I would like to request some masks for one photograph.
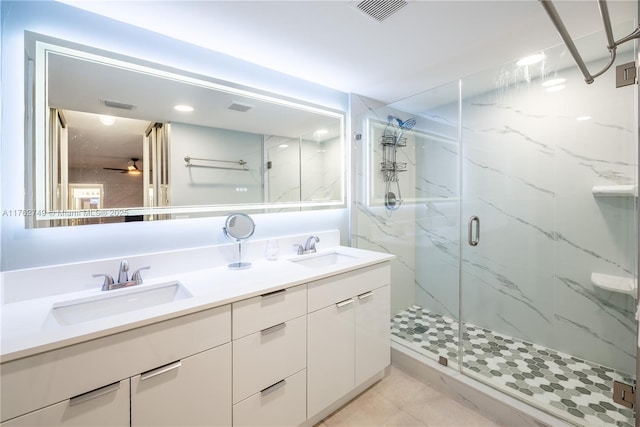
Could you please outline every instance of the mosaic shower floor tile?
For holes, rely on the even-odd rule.
[[[612,399],[612,386],[614,380],[630,384],[635,384],[634,376],[602,366],[550,349],[470,324],[465,324],[463,330],[463,369],[470,375],[481,378],[493,386],[499,388],[524,401],[554,413],[572,423],[584,426],[610,426],[633,427],[634,423],[632,410],[614,403]],[[452,319],[430,312],[418,306],[413,306],[391,318],[391,333],[395,340],[432,357],[446,357],[450,367],[457,367],[459,357],[458,350],[459,324]]]

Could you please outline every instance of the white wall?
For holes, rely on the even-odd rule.
[[[169,168],[170,198],[172,206],[257,203],[263,202],[262,175],[262,150],[263,136],[257,134],[178,123],[172,123],[170,134],[170,151]],[[240,165],[193,160],[192,164],[205,167],[186,167],[185,156],[200,158],[229,161],[245,160],[248,171],[240,170],[216,169],[212,167],[241,168]]]
[[[2,183],[1,206],[4,212],[15,212],[25,208],[25,156],[24,31],[30,31],[161,64],[295,98],[343,111],[348,111],[348,95],[201,48],[52,1],[2,1],[2,70],[1,175]],[[24,216],[9,214],[1,217],[2,260],[1,265],[2,271],[102,258],[121,257],[155,251],[170,250],[205,245],[217,242],[224,218],[214,218],[118,224],[46,229],[26,229]],[[348,238],[348,213],[345,209],[280,215],[256,215],[257,237],[267,237],[271,235],[304,233],[310,230],[341,229],[344,243]]]

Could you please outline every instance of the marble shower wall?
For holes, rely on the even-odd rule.
[[[419,141],[416,160],[417,168],[416,191],[419,202],[415,204],[416,226],[416,273],[415,284],[416,304],[438,314],[459,320],[459,278],[460,206],[460,164],[458,112],[457,103],[452,108],[440,109],[436,112],[428,111],[422,113],[416,135]],[[439,93],[447,93],[446,98],[458,99],[458,82],[436,89]],[[430,96],[438,97],[436,92]]]
[[[266,136],[265,141],[265,162],[271,162],[271,168],[267,169],[265,181],[265,200],[272,203],[305,201],[314,202],[323,202],[341,200],[343,186],[340,161],[342,154],[341,138],[337,137],[322,141],[274,136]]]
[[[265,136],[264,149],[264,162],[271,165],[266,169],[265,178],[265,201],[275,203],[296,202],[300,200],[301,187],[300,186],[300,149],[299,138],[295,138],[276,136]]]
[[[388,107],[374,108],[377,102],[352,94],[352,129],[355,136],[352,146],[353,194],[351,244],[360,248],[390,253],[397,256],[391,262],[391,310],[392,316],[415,303],[415,234],[416,226],[414,201],[415,197],[415,137],[408,138],[406,147],[399,148],[397,152],[397,161],[407,163],[407,171],[399,174],[400,191],[403,201],[395,211],[384,207],[384,195],[387,189],[380,166],[382,159],[381,137],[386,127],[388,115],[399,115],[404,119],[409,118],[405,113]],[[398,195],[397,183],[393,183],[392,191]]]
[[[635,273],[635,202],[633,197],[602,198],[593,196],[592,187],[598,185],[636,184],[637,139],[634,116],[635,86],[615,89],[614,73],[607,73],[591,85],[586,85],[577,71],[573,67],[557,72],[557,77],[566,79],[564,91],[546,92],[537,79],[477,96],[463,97],[463,223],[472,214],[481,218],[481,243],[476,248],[463,244],[462,303],[463,320],[627,372],[635,370],[635,298],[596,287],[591,283],[591,273],[602,273],[631,278]],[[464,80],[473,87],[473,78]]]
[[[456,320],[461,312],[464,321],[627,372],[635,371],[635,298],[599,288],[590,283],[592,272],[632,278],[636,271],[635,258],[636,213],[634,197],[593,197],[592,187],[598,185],[634,184],[637,180],[637,139],[634,113],[635,85],[615,90],[614,73],[607,73],[588,86],[574,67],[553,71],[547,63],[546,76],[566,78],[564,91],[546,92],[532,72],[505,68],[463,79],[461,119],[462,156],[458,144],[458,123],[457,82],[388,106],[370,110],[354,121],[356,134],[363,133],[353,154],[358,160],[354,236],[357,246],[397,254],[393,267],[392,304],[395,313],[413,303]],[[382,178],[377,168],[380,145],[371,123],[384,123],[388,114],[419,118],[403,154],[413,171],[401,176],[401,187],[405,203],[398,211],[387,211],[382,204]],[[481,217],[481,244],[474,248],[467,244],[467,221],[472,214]],[[620,55],[619,62],[631,61],[631,53]],[[460,248],[463,258],[461,279],[459,275]],[[462,188],[462,222],[460,218],[460,188]],[[589,64],[591,69],[599,69],[601,64]],[[590,120],[575,120],[590,115]]]
[[[635,298],[595,287],[591,282],[591,272],[632,278],[635,273],[635,202],[633,197],[599,198],[592,195],[593,185],[636,184],[637,136],[634,131],[634,87],[615,89],[613,72],[606,74],[591,85],[586,85],[577,71],[571,68],[557,73],[557,77],[566,78],[565,89],[557,92],[546,92],[540,86],[540,80],[507,86],[476,96],[463,96],[462,114],[463,178],[463,229],[470,215],[479,215],[481,222],[481,244],[475,248],[463,243],[462,310],[464,321],[628,372],[635,370]],[[417,299],[428,308],[441,312],[439,300]],[[451,296],[442,289],[438,291],[428,286],[432,294]],[[483,79],[487,76],[465,78],[465,85],[473,86],[473,78]],[[452,302],[444,305],[449,311],[456,307]],[[591,120],[575,120],[589,115]]]
[[[323,202],[341,200],[342,192],[342,184],[341,164],[339,160],[343,158],[341,148],[341,138],[336,137],[322,141],[318,141],[302,139],[300,143],[301,184],[302,188],[300,197],[302,201]]]

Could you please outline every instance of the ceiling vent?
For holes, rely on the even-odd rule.
[[[115,101],[107,100],[101,100],[101,101],[104,105],[108,107],[122,109],[127,110],[131,110],[135,108],[135,105],[131,104],[123,103]]]
[[[253,108],[253,106],[239,103],[235,102],[232,103],[232,104],[228,106],[228,109],[241,112],[246,112]]]
[[[357,8],[365,14],[379,22],[382,22],[408,4],[406,0],[363,0],[356,5]]]

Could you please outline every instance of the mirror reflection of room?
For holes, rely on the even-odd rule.
[[[274,212],[304,209],[320,209],[344,204],[344,114],[196,79],[109,57],[42,42],[35,40],[36,71],[35,92],[34,172],[34,190],[35,206],[40,211],[69,213],[40,222],[35,226],[59,226],[218,215],[240,210]]]

